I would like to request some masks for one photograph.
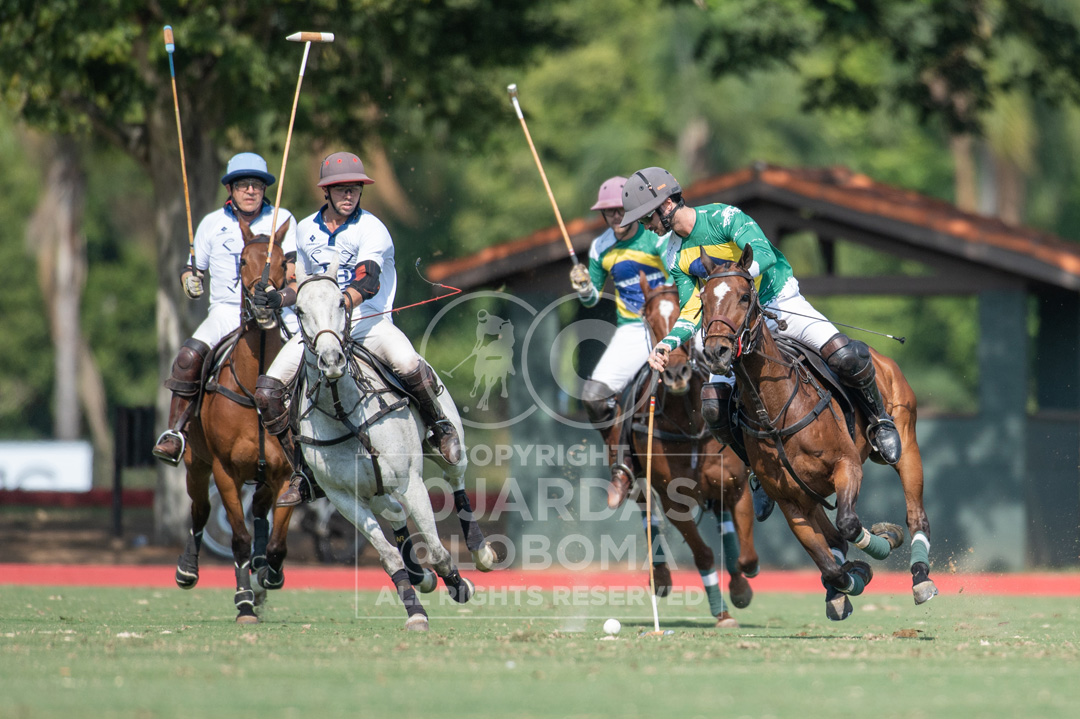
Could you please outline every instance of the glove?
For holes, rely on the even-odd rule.
[[[268,281],[258,280],[254,287],[253,298],[255,306],[277,309],[281,307],[283,303],[282,294],[271,286]]]
[[[587,296],[592,293],[593,286],[587,269],[584,265],[578,264],[573,267],[570,272],[570,281],[573,288],[579,295]]]
[[[198,299],[203,293],[202,272],[197,271],[186,273],[183,279],[183,289],[187,297],[191,299]]]

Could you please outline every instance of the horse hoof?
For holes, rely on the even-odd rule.
[[[672,592],[672,579],[669,567],[666,563],[658,563],[653,565],[653,577],[655,592],[656,596],[661,598],[666,597]]]
[[[257,615],[253,613],[249,614],[243,612],[238,615],[236,619],[236,623],[241,624],[256,624],[260,621]]]
[[[847,595],[837,592],[835,596],[826,598],[826,615],[829,620],[834,621],[842,621],[849,617],[853,611],[853,607]]]
[[[760,564],[756,561],[748,565],[740,565],[740,569],[746,578],[754,578],[760,573]]]
[[[284,575],[282,571],[272,573],[268,565],[260,568],[255,575],[255,582],[265,590],[273,590],[282,589],[284,582]]]
[[[731,602],[734,607],[739,609],[743,609],[749,606],[753,597],[753,592],[752,588],[744,575],[740,574],[731,576],[728,586]]]
[[[468,602],[472,597],[475,591],[475,586],[473,582],[467,578],[461,576],[461,580],[457,587],[448,587],[449,595],[457,602],[463,604]]]
[[[904,538],[904,532],[903,528],[896,524],[887,522],[874,523],[869,532],[876,536],[884,538],[889,542],[891,549],[895,550],[903,544]]]
[[[430,593],[436,590],[438,585],[438,575],[430,569],[426,568],[423,571],[423,579],[420,583],[416,585],[416,589],[422,593]]]
[[[483,572],[489,572],[493,570],[497,564],[501,561],[493,547],[489,542],[485,542],[478,550],[471,552],[474,564],[477,570]]]
[[[714,627],[721,628],[739,628],[739,623],[726,611],[724,611],[716,617],[717,621]]]
[[[408,631],[416,631],[425,632],[429,630],[429,625],[427,616],[422,614],[415,614],[407,619],[405,623],[405,629]]]
[[[192,574],[192,573],[182,570],[178,567],[175,574],[175,580],[178,587],[185,590],[189,590],[195,587],[199,578],[197,573]]]
[[[928,601],[938,594],[938,590],[932,580],[928,579],[913,586],[913,592],[915,604],[919,605]]]

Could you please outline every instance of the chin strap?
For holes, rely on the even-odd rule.
[[[662,226],[666,232],[670,233],[672,230],[671,220],[676,212],[685,206],[684,202],[681,198],[669,213],[665,214],[659,213],[659,219]]]

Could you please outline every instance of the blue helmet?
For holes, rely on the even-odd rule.
[[[228,162],[225,175],[221,179],[222,185],[227,185],[238,179],[246,177],[253,177],[261,180],[271,186],[277,179],[267,171],[267,163],[259,154],[245,152],[234,155]]]

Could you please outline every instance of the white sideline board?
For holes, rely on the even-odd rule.
[[[90,443],[85,441],[0,441],[0,489],[36,491],[89,491],[92,486],[93,449]]]

